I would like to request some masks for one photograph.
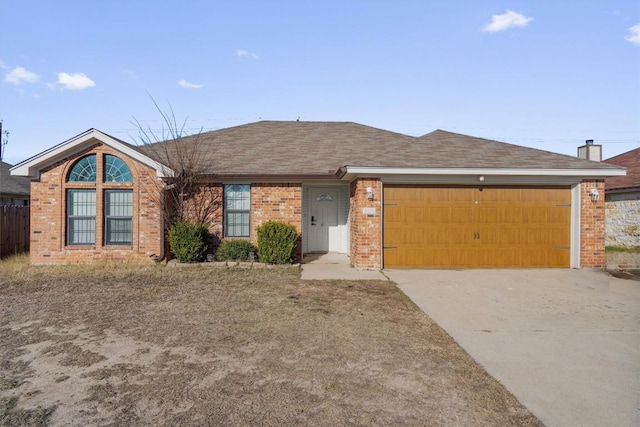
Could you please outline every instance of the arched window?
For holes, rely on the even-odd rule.
[[[132,182],[132,176],[130,170],[126,164],[119,158],[115,156],[106,154],[105,156],[104,181],[108,183],[109,182]]]
[[[113,155],[99,153],[86,155],[75,162],[68,175],[66,187],[67,207],[66,213],[67,219],[67,245],[89,245],[93,246],[97,244],[105,246],[118,245],[133,245],[133,207],[134,201],[132,185],[133,179],[130,169],[123,160]],[[97,180],[97,164],[103,166],[101,180]],[[99,222],[103,224],[102,231],[102,240],[97,235]],[[79,183],[94,183],[85,185]]]
[[[326,193],[322,193],[317,196],[316,201],[333,201],[333,199],[331,195]]]
[[[68,182],[96,182],[96,154],[92,154],[82,158],[75,163],[68,176]]]

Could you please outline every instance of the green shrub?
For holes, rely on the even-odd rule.
[[[208,233],[207,225],[202,223],[197,223],[185,221],[178,221],[171,226],[168,232],[168,239],[171,251],[180,263],[189,263],[200,262],[204,260],[206,256],[207,248],[206,241]]]
[[[245,261],[249,259],[250,252],[256,253],[257,251],[255,247],[251,242],[244,240],[226,240],[221,243],[216,252],[216,258],[221,261]]]
[[[297,242],[299,236],[297,230],[293,225],[280,221],[269,221],[257,228],[257,232],[259,256],[261,262],[273,264],[283,264],[295,262]]]

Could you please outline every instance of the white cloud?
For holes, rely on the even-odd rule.
[[[57,84],[62,85],[62,89],[71,90],[83,90],[95,86],[95,82],[93,80],[83,73],[68,74],[68,73],[63,72],[58,74],[58,79]]]
[[[8,73],[5,77],[5,81],[12,84],[17,85],[24,83],[36,83],[40,77],[36,74],[27,70],[22,67],[16,67]]]
[[[625,40],[629,41],[629,42],[634,44],[640,46],[640,23],[629,28],[629,33]]]
[[[520,27],[525,27],[534,18],[527,17],[524,15],[507,9],[506,13],[498,15],[492,15],[491,22],[483,27],[483,31],[492,33],[506,30],[511,28]]]
[[[244,58],[248,58],[256,60],[259,59],[258,55],[255,55],[257,54],[245,50],[237,49],[236,51],[236,55],[239,57]]]
[[[204,85],[200,84],[194,84],[186,81],[186,80],[183,79],[177,82],[182,87],[184,88],[197,89],[204,87]]]

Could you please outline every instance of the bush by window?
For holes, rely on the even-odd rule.
[[[196,223],[185,221],[178,221],[169,228],[168,235],[168,239],[171,251],[179,262],[184,263],[189,263],[200,262],[205,259],[207,250],[206,240],[208,232],[206,224],[200,223]]]
[[[296,251],[299,234],[295,226],[281,221],[269,221],[257,228],[259,258],[261,262],[273,264],[280,264],[293,263],[296,258]]]
[[[255,247],[251,242],[244,240],[226,240],[221,243],[216,252],[216,258],[220,261],[247,261],[250,257],[250,252],[256,253],[257,251]]]

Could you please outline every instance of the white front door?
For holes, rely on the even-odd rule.
[[[320,252],[337,251],[336,242],[338,230],[338,207],[339,191],[336,189],[321,189],[312,188],[310,191],[310,201],[309,205],[310,211],[307,216],[309,235],[309,252]]]

